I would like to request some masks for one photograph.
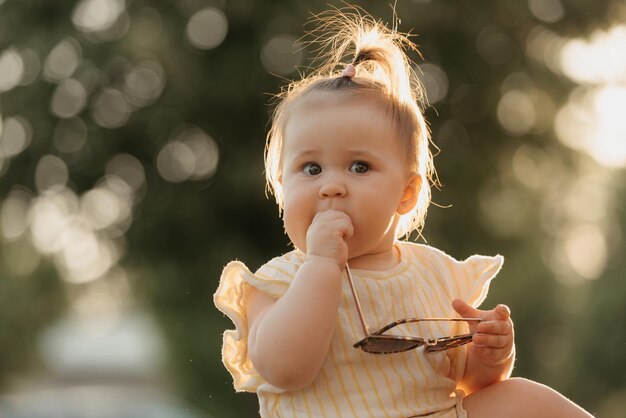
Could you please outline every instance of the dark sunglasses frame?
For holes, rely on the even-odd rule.
[[[401,324],[410,323],[434,321],[459,322],[480,322],[481,318],[412,318],[402,319],[391,323],[374,332],[370,332],[364,316],[359,298],[355,288],[353,279],[348,264],[345,269],[347,275],[350,287],[357,309],[365,337],[353,345],[354,347],[373,354],[387,354],[405,352],[423,346],[425,352],[438,352],[464,345],[472,341],[473,333],[430,339],[389,334],[383,334],[387,331]]]

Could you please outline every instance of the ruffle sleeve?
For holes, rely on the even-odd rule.
[[[452,298],[460,298],[476,309],[486,299],[490,283],[500,270],[504,262],[504,257],[500,255],[491,256],[473,255],[463,260],[458,260],[439,249],[425,245],[417,244],[418,248],[430,255],[429,258],[420,257],[418,261],[429,266],[445,284],[448,295]]]
[[[238,391],[256,392],[259,386],[265,382],[261,376],[256,372],[248,354],[248,333],[247,312],[248,298],[252,286],[272,297],[279,298],[285,293],[293,276],[289,274],[271,276],[266,273],[272,270],[265,266],[254,274],[242,263],[238,261],[231,261],[223,270],[218,288],[214,295],[214,302],[217,308],[231,319],[235,326],[235,330],[226,330],[223,335],[222,360],[225,366],[232,376],[234,381],[234,387]]]
[[[457,282],[459,294],[456,296],[462,299],[475,308],[479,307],[486,298],[488,293],[490,283],[500,270],[505,259],[500,255],[492,256],[474,255],[462,261],[458,261],[454,260],[455,268],[457,272],[456,276],[460,279]]]

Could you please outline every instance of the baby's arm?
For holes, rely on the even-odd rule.
[[[495,309],[488,311],[477,310],[459,299],[454,299],[453,304],[454,309],[463,317],[484,319],[479,324],[470,324],[470,331],[475,332],[472,343],[470,346],[464,376],[460,384],[461,388],[468,394],[472,393],[484,387],[508,378],[511,374],[515,358],[514,331],[509,308],[504,305],[498,305]]]
[[[249,355],[256,370],[263,378],[273,385],[288,390],[293,390],[307,386],[315,379],[327,354],[334,329],[341,295],[343,269],[346,263],[348,254],[345,240],[352,235],[352,224],[350,219],[345,213],[336,211],[326,211],[318,214],[314,219],[307,233],[307,259],[299,269],[288,290],[280,299],[276,300],[255,289],[251,292],[248,303]]]

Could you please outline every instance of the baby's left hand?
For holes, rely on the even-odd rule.
[[[470,332],[474,332],[472,352],[485,364],[489,366],[494,367],[504,364],[512,357],[514,348],[514,334],[513,323],[510,316],[511,315],[509,307],[503,304],[497,305],[495,309],[486,311],[475,309],[460,299],[455,299],[452,303],[453,308],[458,312],[461,317],[470,318],[479,318],[483,320],[479,323],[469,322]]]

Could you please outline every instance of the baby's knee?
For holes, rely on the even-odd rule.
[[[554,390],[547,386],[524,378],[510,378],[484,388],[470,395],[464,399],[463,404],[470,417],[547,417],[551,418],[560,417],[591,417],[586,412]]]
[[[538,383],[534,381],[525,378],[517,377],[513,377],[502,381],[499,383],[521,390],[531,390],[539,386],[543,386]]]
[[[517,377],[513,377],[499,382],[498,384],[506,388],[506,392],[512,392],[522,396],[531,398],[554,394],[554,390],[540,383],[528,379]]]

